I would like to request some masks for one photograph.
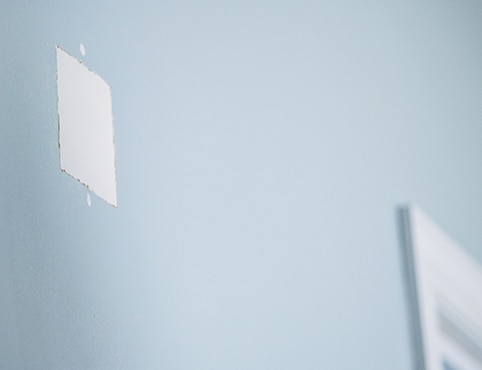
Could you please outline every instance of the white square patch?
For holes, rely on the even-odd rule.
[[[60,158],[62,170],[77,179],[89,189],[113,206],[117,207],[115,164],[115,154],[111,94],[110,87],[102,78],[57,46],[57,72]]]

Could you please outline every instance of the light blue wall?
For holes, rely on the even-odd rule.
[[[410,342],[395,211],[397,206],[408,201],[418,204],[482,262],[482,4],[479,0],[377,1],[214,1],[98,2],[64,1],[2,1],[0,11],[0,365],[0,369],[157,369],[182,370],[270,369],[403,370],[411,368]],[[60,170],[57,138],[56,43],[80,59],[79,43],[87,45],[86,63],[112,86],[116,146],[119,209],[112,208],[95,196],[89,209],[84,188]]]

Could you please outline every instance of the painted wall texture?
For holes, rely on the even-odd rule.
[[[0,7],[0,369],[163,369],[178,370],[272,369],[403,370],[412,368],[408,319],[395,210],[400,203],[416,202],[477,259],[482,262],[482,2],[476,0],[370,1],[134,1],[124,4],[113,1],[2,1]],[[86,45],[85,63],[108,82],[112,90],[116,150],[118,210],[93,195],[92,208],[87,206],[85,188],[59,169],[55,44],[80,58],[79,43]]]

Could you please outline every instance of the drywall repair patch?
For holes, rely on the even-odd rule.
[[[111,94],[109,85],[98,75],[86,67],[79,61],[57,46],[57,75],[59,130],[59,142],[61,169],[78,180],[90,190],[117,208],[115,164],[115,154]]]

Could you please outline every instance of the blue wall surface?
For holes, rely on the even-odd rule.
[[[482,4],[481,0],[335,1],[133,1],[126,5],[116,1],[2,1],[0,7],[0,369],[74,369],[265,370],[332,369],[403,370],[412,368],[407,307],[395,210],[401,203],[416,202],[477,259],[482,262]],[[93,195],[92,208],[87,207],[85,188],[59,169],[55,44],[80,59],[79,43],[86,45],[85,64],[104,78],[112,87],[119,209],[115,209]]]

